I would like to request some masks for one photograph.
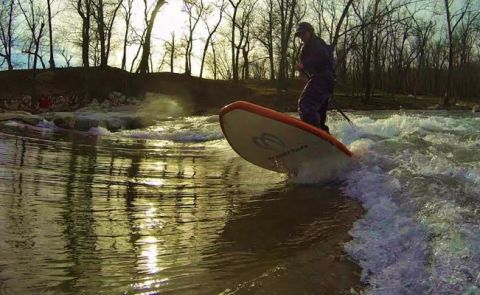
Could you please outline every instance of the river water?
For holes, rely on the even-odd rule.
[[[102,128],[94,128],[86,133],[59,130],[46,123],[33,128],[13,122],[1,123],[0,132],[0,294],[154,294],[297,294],[301,293],[330,294],[357,291],[360,279],[364,284],[363,291],[375,294],[480,294],[480,154],[480,118],[470,113],[416,112],[350,113],[357,127],[353,128],[335,114],[328,124],[335,135],[360,157],[341,177],[334,181],[315,178],[315,171],[309,171],[304,179],[293,179],[253,166],[237,156],[223,139],[216,116],[184,117],[159,121],[150,128],[112,133]]]

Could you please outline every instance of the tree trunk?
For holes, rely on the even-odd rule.
[[[448,46],[449,44],[448,53],[448,62],[447,81],[446,81],[444,94],[443,101],[443,106],[448,107],[450,106],[450,96],[452,79],[453,69],[453,60],[454,56],[453,49],[453,32],[451,23],[451,19],[449,5],[448,0],[445,0],[446,15],[447,19],[448,33]]]
[[[211,44],[213,56],[213,60],[214,80],[217,80],[217,66],[216,53],[213,41]]]
[[[224,8],[222,5],[220,12],[219,20],[218,21],[214,27],[212,31],[209,31],[207,39],[206,39],[204,47],[201,61],[200,74],[200,78],[202,78],[203,74],[205,60],[208,48],[210,44],[210,42],[213,36],[216,32],[221,22],[223,17],[223,12]]]
[[[237,56],[235,53],[236,46],[235,41],[235,35],[236,19],[238,8],[242,0],[239,0],[235,5],[232,0],[228,0],[234,9],[232,18],[231,35],[231,53],[232,73],[232,77],[234,82],[237,82],[239,79],[238,66],[238,62],[235,61],[238,60]]]
[[[12,52],[12,47],[13,43],[12,36],[12,27],[14,14],[14,6],[15,0],[11,0],[9,10],[8,22],[7,27],[7,34],[5,42],[5,58],[8,66],[8,70],[13,70],[13,66],[11,54]]]
[[[104,5],[103,0],[97,0],[99,1],[97,15],[98,34],[100,46],[100,67],[104,67],[107,65],[106,54],[106,39],[105,32],[104,11]]]
[[[50,57],[49,62],[50,68],[54,69],[56,67],[55,64],[53,48],[53,36],[52,21],[51,4],[51,0],[47,0],[48,12],[48,17],[49,33],[49,37],[50,45],[49,43],[50,51]]]
[[[268,40],[268,54],[270,70],[270,80],[273,81],[275,80],[275,74],[274,55],[273,34],[273,15],[272,17],[273,11],[273,0],[269,1],[270,8],[269,19]]]
[[[364,103],[368,103],[370,101],[372,93],[372,83],[370,65],[371,65],[373,45],[374,33],[376,22],[372,21],[372,23],[368,26],[367,45],[366,55],[364,61],[365,61],[363,66],[364,70]],[[373,10],[372,20],[374,20],[377,16],[378,8],[380,0],[375,0],[374,11]]]
[[[278,77],[279,85],[278,84],[279,89],[283,89],[286,87],[287,73],[288,62],[287,57],[288,45],[291,40],[291,36],[293,25],[293,18],[295,9],[297,5],[297,0],[280,0],[280,24],[281,28],[280,37],[280,46],[279,69]]]
[[[40,47],[40,43],[43,32],[43,31],[45,24],[42,22],[40,26],[40,31],[39,29],[38,37],[35,36],[35,32],[33,32],[33,36],[35,45],[35,50],[33,60],[33,78],[32,87],[31,106],[33,108],[35,108],[39,100],[37,96],[36,89],[37,66],[37,60],[38,52]]]
[[[147,73],[148,69],[148,65],[150,53],[151,39],[151,35],[155,20],[156,17],[160,8],[165,2],[165,0],[157,0],[151,14],[150,19],[148,22],[147,27],[146,33],[143,46],[142,54],[139,66],[137,72],[143,74]]]
[[[170,70],[172,74],[174,71],[174,65],[175,49],[175,37],[173,33],[172,34],[172,42],[170,56]]]
[[[87,68],[89,67],[90,43],[90,27],[91,25],[90,20],[91,18],[92,0],[78,0],[77,5],[77,10],[82,19],[82,62],[83,66]],[[83,6],[83,1],[85,3]]]

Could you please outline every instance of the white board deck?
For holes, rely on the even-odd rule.
[[[237,101],[220,109],[220,123],[224,134],[231,147],[244,159],[258,166],[274,171],[284,173],[296,173],[302,169],[322,169],[324,173],[341,168],[353,160],[353,155],[351,151],[334,137],[323,130],[308,124],[296,118],[250,103],[242,101]]]

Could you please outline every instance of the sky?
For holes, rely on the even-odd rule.
[[[175,33],[176,43],[178,44],[188,30],[188,16],[184,11],[182,0],[169,0],[160,10],[155,22],[152,37],[152,48],[154,64],[159,63],[164,53],[163,46],[164,41],[167,41],[171,40],[171,34]],[[140,1],[136,4],[142,4],[135,7],[132,22],[135,27],[143,28],[144,22],[144,9],[142,2]],[[203,42],[194,39],[194,56],[200,56],[203,45]],[[122,53],[118,50],[111,62],[119,67],[121,62]],[[138,48],[137,44],[127,49],[128,51],[128,59],[131,61]],[[194,58],[192,68],[194,74],[198,73],[199,69],[199,61]],[[199,23],[197,27],[196,31],[202,35],[205,31],[203,23]],[[180,58],[175,61],[176,67],[180,66],[183,70],[184,59]],[[167,70],[167,64],[162,70]]]
[[[171,33],[174,32],[176,37],[176,44],[180,43],[180,38],[184,37],[187,30],[188,22],[188,17],[183,8],[183,0],[169,0],[161,9],[156,19],[152,39],[152,51],[155,70],[157,70],[158,64],[163,55],[164,40],[171,40]],[[78,14],[70,7],[68,11],[64,8],[68,7],[71,0],[54,0],[54,9],[62,12],[55,16],[54,21],[56,43],[56,47],[65,46],[73,57],[72,66],[79,66],[81,63],[81,51],[79,46],[74,44],[74,41],[78,42],[80,35],[78,34],[81,24]],[[118,14],[115,26],[115,30],[118,35],[114,37],[118,43],[112,52],[108,65],[120,67],[122,54],[122,47],[120,43],[123,38],[124,27],[122,16]],[[201,50],[203,50],[203,40],[196,39],[193,44],[192,75],[198,75],[199,69]],[[142,0],[135,0],[134,16],[132,21],[135,27],[140,28],[144,28],[144,6]],[[129,69],[132,60],[138,48],[138,43],[128,48],[127,68]],[[26,54],[18,54],[21,49],[21,42],[17,42],[17,49],[16,61],[26,67]],[[176,71],[183,72],[184,58],[180,53],[179,58],[175,61]],[[205,36],[205,31],[204,24],[199,23],[195,36]],[[48,63],[47,51],[48,41],[47,37],[44,37],[45,55],[45,63]],[[65,62],[63,58],[57,54],[56,61],[58,66],[64,66]],[[218,15],[218,11],[215,12],[211,19],[212,22],[216,22]],[[23,16],[19,16],[17,20],[24,22]],[[437,16],[440,21],[444,21],[444,16]],[[223,24],[228,21],[228,17],[224,17]],[[154,0],[147,0],[150,6]],[[478,0],[477,6],[480,10],[480,0]],[[458,4],[465,0],[459,0],[454,3]],[[71,34],[76,27],[77,33]],[[215,0],[203,0],[208,3]],[[162,70],[168,70],[167,65]],[[441,7],[441,3],[437,2],[438,6]]]

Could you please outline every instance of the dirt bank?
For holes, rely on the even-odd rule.
[[[107,67],[103,69],[97,68],[63,68],[52,70],[38,70],[35,81],[31,70],[0,71],[0,108],[12,110],[25,110],[33,112],[37,111],[32,105],[32,94],[37,101],[41,97],[46,96],[54,100],[60,99],[62,103],[54,104],[53,111],[71,111],[89,104],[94,99],[101,103],[106,100],[112,99],[112,93],[121,94],[116,96],[139,98],[145,97],[147,93],[164,94],[177,100],[191,113],[216,113],[222,106],[237,100],[246,100],[281,111],[295,111],[297,99],[303,89],[304,81],[300,79],[291,81],[288,91],[278,91],[275,82],[269,81],[250,81],[235,83],[228,81],[202,79],[181,74],[169,73],[155,73],[143,75],[130,73],[116,68]],[[341,87],[337,87],[334,100],[335,105],[343,109],[366,110],[395,109],[432,109],[439,108],[437,97],[400,95],[385,95],[376,93],[368,103],[364,103],[361,98],[345,91]],[[474,103],[466,102],[460,102],[453,108],[472,109]],[[158,95],[159,99],[166,96]]]

